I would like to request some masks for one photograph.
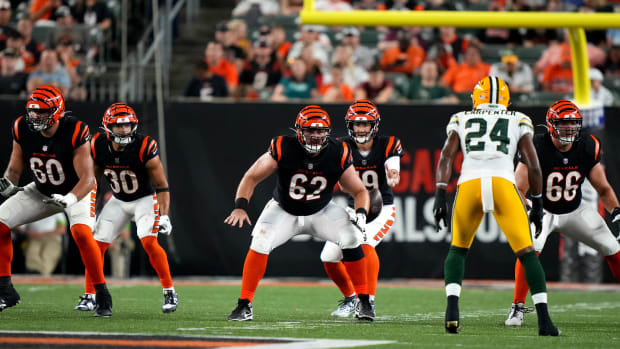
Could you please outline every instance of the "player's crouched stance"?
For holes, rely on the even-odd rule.
[[[10,230],[17,226],[35,221],[63,211],[69,216],[71,232],[78,247],[87,272],[92,276],[97,297],[95,316],[108,317],[112,315],[112,300],[105,283],[102,260],[92,233],[94,222],[95,182],[89,144],[90,134],[87,124],[70,117],[64,117],[65,109],[64,98],[57,88],[50,86],[41,86],[34,90],[28,99],[26,107],[27,116],[21,116],[16,120],[12,129],[13,145],[11,157],[4,178],[0,179],[0,193],[8,199],[0,206],[0,311],[19,303],[20,298],[11,283],[11,262],[13,254]],[[26,165],[32,170],[34,181],[23,188],[15,187]]]
[[[123,227],[133,219],[136,223],[138,236],[149,257],[150,262],[158,275],[163,288],[164,298],[162,309],[164,313],[175,312],[178,302],[178,296],[173,286],[166,253],[157,241],[158,232],[169,236],[173,228],[168,217],[170,198],[168,184],[159,155],[158,143],[150,137],[137,133],[138,119],[133,108],[123,103],[114,103],[104,113],[102,124],[105,132],[96,133],[91,142],[91,153],[95,163],[95,176],[100,180],[104,175],[114,195],[104,207],[97,219],[94,235],[102,257],[109,246],[119,235]],[[95,298],[92,278],[87,272],[85,280],[85,292],[75,310],[90,311]]]
[[[329,138],[331,123],[328,115],[320,106],[310,105],[300,110],[295,123],[296,136],[280,136],[273,139],[268,152],[261,156],[244,175],[237,190],[234,209],[224,223],[241,227],[246,223],[251,224],[246,209],[256,185],[271,175],[277,172],[277,181],[273,199],[268,202],[257,221],[252,233],[252,242],[244,264],[240,297],[237,306],[228,317],[228,321],[244,321],[253,319],[252,301],[259,282],[265,273],[269,252],[299,234],[309,234],[334,243],[342,249],[344,264],[360,299],[356,314],[359,319],[373,321],[374,317],[368,294],[364,253],[360,244],[369,204],[369,195],[352,164],[351,149],[347,144]],[[356,214],[356,228],[351,222],[347,212],[332,201],[333,189],[336,183],[354,198]]]

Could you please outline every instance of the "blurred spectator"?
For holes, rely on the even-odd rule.
[[[35,271],[44,276],[50,276],[56,268],[62,252],[62,237],[67,231],[67,223],[64,213],[59,213],[26,225],[25,232],[28,238],[25,254],[25,262],[27,270]]]
[[[449,26],[447,27],[439,27],[439,37],[438,39],[439,43],[443,45],[444,52],[437,52],[437,59],[442,71],[444,71],[453,65],[463,60],[464,53],[470,43],[468,39],[461,37],[457,32],[455,27]]]
[[[36,69],[36,64],[34,55],[25,49],[23,42],[23,38],[21,34],[17,31],[10,31],[6,41],[6,47],[16,49],[22,59],[22,63],[20,65],[18,62],[17,70],[26,72],[24,73],[29,73]]]
[[[590,94],[591,104],[595,105],[612,106],[614,98],[612,93],[602,84],[603,80],[603,75],[599,69],[593,68],[589,68],[589,76],[591,84]]]
[[[570,47],[564,47],[561,51],[560,62],[558,63],[547,66],[543,72],[541,82],[544,91],[559,93],[569,93],[573,91],[573,83],[572,60]]]
[[[29,75],[27,83],[27,90],[29,94],[32,91],[37,87],[43,85],[51,85],[60,89],[64,95],[68,96],[69,90],[71,86],[70,77],[66,70],[59,65],[59,59],[57,53],[54,49],[47,49],[42,52],[41,60],[37,68]]]
[[[0,88],[0,94],[25,95],[26,89],[27,74],[16,70],[18,63],[21,63],[21,58],[18,51],[13,48],[5,48],[0,54],[1,61]]]
[[[332,65],[339,64],[341,68],[343,76],[343,80],[346,85],[355,87],[368,80],[368,72],[364,67],[355,64],[352,56],[353,52],[353,47],[346,45],[341,45],[336,47],[332,59]],[[327,76],[324,82],[332,82],[331,76]]]
[[[63,37],[56,47],[56,51],[58,54],[59,60],[69,75],[71,83],[70,91],[68,97],[74,100],[82,101],[86,100],[87,92],[85,88],[81,77],[78,71],[82,61],[76,57],[73,48],[73,43],[69,37]]]
[[[498,77],[508,84],[511,92],[522,93],[528,93],[534,91],[534,79],[531,68],[525,63],[520,61],[518,56],[511,50],[507,50],[502,53],[501,63],[496,63],[492,65],[490,70],[489,75]]]
[[[561,63],[564,53],[567,49],[570,53],[570,48],[568,31],[563,31],[564,39],[562,43],[551,42],[550,46],[543,52],[541,58],[536,63],[533,69],[534,76],[537,76],[541,73],[548,67],[552,65],[556,65]],[[601,66],[605,60],[605,51],[589,43],[587,45],[587,54],[590,66]]]
[[[273,101],[285,101],[289,99],[296,98],[306,99],[311,98],[316,98],[318,94],[316,90],[317,86],[314,78],[307,73],[306,66],[303,60],[297,59],[291,64],[291,76],[282,78],[278,85],[275,88],[272,98]]]
[[[251,43],[247,37],[247,24],[241,19],[234,19],[236,20],[231,20],[228,24],[229,31],[232,37],[231,43],[238,47],[242,49],[245,55],[244,59],[247,57],[251,49]]]
[[[480,46],[486,44],[497,44],[513,46],[518,45],[522,45],[523,39],[518,29],[498,28],[488,28],[479,30],[474,40],[475,43]],[[505,11],[505,4],[497,1],[493,1],[489,3],[488,10],[491,11],[497,11],[501,12]]]
[[[303,0],[280,0],[280,4],[281,12],[284,15],[294,15],[299,13],[303,7]]]
[[[69,7],[67,6],[59,6],[54,12],[55,20],[58,26],[65,28],[74,28],[76,21]]]
[[[450,3],[448,3],[444,0],[428,0],[424,5],[424,10],[441,11],[456,11],[456,8],[454,4]]]
[[[466,50],[463,63],[450,67],[444,74],[441,79],[441,84],[446,87],[449,87],[452,91],[456,93],[471,92],[478,81],[488,75],[490,69],[490,65],[481,61],[481,55],[480,50],[476,45],[470,44]]]
[[[17,25],[17,29],[22,36],[23,40],[24,49],[30,53],[34,58],[34,65],[39,64],[41,54],[44,49],[44,45],[35,40],[32,36],[32,22],[27,18],[23,18],[18,21]],[[26,69],[28,70],[28,66]]]
[[[205,60],[209,66],[209,70],[214,73],[221,76],[226,80],[228,91],[234,91],[238,83],[238,72],[234,64],[224,58],[223,47],[221,43],[210,41],[207,45],[205,52]]]
[[[55,10],[63,5],[61,0],[31,0],[29,12],[30,14],[30,19],[34,22],[41,20],[50,20]]]
[[[355,27],[343,27],[340,33],[342,37],[342,44],[345,45],[351,46],[353,50],[353,54],[352,55],[354,64],[362,67],[367,70],[376,62],[376,52],[368,47],[360,44],[360,31]],[[357,86],[356,84],[351,86]]]
[[[286,64],[286,59],[292,46],[291,42],[287,41],[286,32],[283,27],[279,26],[275,26],[270,28],[268,32],[270,36],[271,44],[275,51],[277,60],[278,60],[282,69],[284,69]],[[263,33],[267,33],[264,30]]]
[[[320,34],[321,26],[305,25],[301,27],[301,34],[299,40],[292,45],[287,58],[290,61],[299,58],[301,55],[303,48],[307,46],[311,47],[313,57],[319,61],[321,68],[328,65],[329,52],[328,46],[326,46],[320,42]]]
[[[605,74],[611,74],[615,75],[620,76],[620,45],[613,45],[609,50],[607,54],[606,59],[602,66]]]
[[[420,74],[413,77],[406,96],[408,99],[429,101],[439,103],[458,103],[458,98],[452,94],[450,90],[444,87],[439,85],[439,74],[438,65],[435,61],[427,60],[420,66]]]
[[[8,31],[9,32],[14,30],[9,25],[12,14],[11,5],[10,1],[6,0],[0,0],[0,50],[5,49],[5,43]]]
[[[264,40],[257,41],[255,45],[253,59],[246,64],[239,77],[239,86],[235,95],[242,97],[259,98],[268,98],[265,94],[268,91],[271,96],[270,90],[277,85],[281,78],[281,73],[280,64],[273,53],[273,50],[268,41]]]
[[[326,66],[322,64],[322,62],[313,56],[313,47],[310,45],[303,47],[300,57],[299,56],[298,60],[303,60],[306,65],[306,70],[308,75],[314,78],[317,86],[321,86],[323,82],[323,76],[324,76],[322,68]],[[327,70],[327,68],[324,69]]]
[[[201,100],[206,101],[210,100],[213,97],[227,97],[229,94],[227,85],[225,79],[221,76],[214,73],[210,70],[207,62],[203,61],[199,61],[196,65],[194,75],[188,84],[185,89],[184,96],[191,97],[200,97]]]
[[[78,23],[82,23],[90,27],[97,26],[100,30],[104,31],[110,28],[112,24],[112,16],[108,7],[105,2],[98,0],[78,0],[76,5],[74,6],[75,12],[74,16]]]
[[[343,77],[343,70],[341,64],[335,63],[331,70],[331,81],[329,84],[325,84],[319,88],[319,93],[322,97],[322,100],[326,102],[348,102],[353,101],[354,95],[353,91],[349,85],[344,82]]]
[[[349,3],[342,0],[315,0],[314,6],[316,10],[330,11],[351,11],[353,8]]]
[[[216,31],[216,41],[222,44],[224,50],[223,54],[224,54],[223,58],[230,62],[234,64],[235,68],[239,71],[243,68],[245,61],[247,57],[246,51],[240,47],[237,43],[237,35],[228,23],[224,22],[220,22],[217,26]]]
[[[386,7],[390,10],[395,11],[405,11],[414,10],[416,7],[416,1],[410,0],[390,0],[392,1],[387,1]]]
[[[377,103],[384,103],[390,100],[394,92],[394,87],[392,83],[385,79],[385,75],[380,66],[377,64],[371,67],[369,71],[369,80],[355,88],[354,95],[355,99],[370,99]]]
[[[111,276],[118,279],[128,278],[130,274],[131,253],[135,248],[135,243],[132,238],[130,232],[130,223],[120,233],[118,238],[112,242],[107,250],[108,254],[110,257],[110,262]]]
[[[607,32],[607,45],[610,47],[616,45],[620,45],[620,29],[608,29]]]
[[[386,10],[387,8],[385,5],[383,0],[360,0],[358,1],[353,1],[352,4],[355,9],[360,10]]]
[[[412,74],[414,70],[418,68],[425,59],[426,54],[422,48],[418,46],[408,31],[402,30],[398,32],[398,46],[390,48],[385,50],[380,61],[381,67],[387,72],[397,72],[409,74]]]
[[[241,0],[235,7],[232,11],[232,16],[237,17],[241,17],[247,14],[250,9],[254,7],[258,9],[258,14],[267,16],[278,15],[280,8],[278,0]]]

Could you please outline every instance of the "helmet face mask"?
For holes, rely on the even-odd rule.
[[[327,146],[329,137],[331,130],[331,124],[329,116],[321,107],[314,105],[309,105],[301,110],[296,118],[295,129],[298,140],[306,152],[310,154],[316,154],[322,151]]]
[[[112,142],[117,144],[121,146],[126,146],[133,142],[135,138],[134,136],[137,129],[137,123],[129,122],[118,122],[109,124],[108,129],[110,134],[110,138]],[[127,128],[123,126],[130,126]],[[127,132],[123,131],[127,130]]]
[[[361,144],[367,143],[373,139],[376,134],[378,127],[378,122],[374,121],[347,121],[347,127],[349,135],[354,139],[356,143]],[[358,130],[362,127],[367,130]]]
[[[319,152],[327,145],[328,139],[330,132],[329,128],[321,127],[305,127],[301,129],[304,141],[303,146],[305,150],[309,153],[314,154]]]
[[[36,88],[29,97],[26,104],[26,121],[30,130],[39,132],[48,129],[54,125],[58,120],[64,116],[65,109],[64,102],[64,98],[60,90],[52,86],[41,86]]]
[[[49,108],[43,109],[31,108],[27,108],[26,120],[30,129],[33,131],[42,131],[47,129],[52,126],[51,119],[51,115],[53,114],[53,110]]]
[[[579,139],[581,129],[582,125],[582,120],[559,120],[553,123],[554,133],[557,134],[557,139],[563,144],[570,144]]]
[[[369,100],[358,100],[349,107],[345,116],[345,121],[349,136],[353,138],[357,144],[362,144],[370,142],[376,135],[379,129],[380,117],[375,105]],[[354,127],[362,124],[370,125],[369,131],[355,131]]]
[[[104,114],[102,124],[108,140],[120,146],[126,146],[132,143],[135,139],[135,135],[137,131],[138,121],[136,114],[132,107],[123,103],[115,103],[108,108]]]
[[[583,119],[579,109],[574,103],[566,100],[558,100],[548,109],[546,117],[547,125],[546,125],[551,137],[557,139],[561,144],[566,145],[573,143],[579,139]]]

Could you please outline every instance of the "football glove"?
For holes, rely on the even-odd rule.
[[[620,240],[620,207],[615,207],[612,212],[611,215],[611,221],[615,228],[618,234],[617,238],[619,242]]]
[[[436,227],[436,231],[440,231],[441,227],[441,221],[443,220],[444,227],[447,227],[447,223],[446,219],[447,213],[446,190],[442,187],[438,187],[435,194],[435,200],[433,209],[433,213]]]
[[[532,198],[531,203],[532,201],[532,207],[529,213],[529,218],[530,222],[534,224],[535,228],[535,233],[533,237],[538,238],[542,231],[542,221],[544,213],[543,210],[543,201],[541,196],[537,198]]]
[[[365,242],[367,241],[367,237],[365,232],[366,218],[366,214],[364,208],[359,208],[361,209],[356,210],[355,217],[352,221],[353,225],[358,228],[362,234],[363,240]]]
[[[3,197],[8,198],[13,195],[20,191],[24,190],[22,187],[16,186],[8,179],[5,177],[1,178],[0,179],[0,193]]]
[[[172,227],[171,222],[168,215],[164,215],[159,217],[159,233],[166,235],[170,235],[172,231]]]
[[[51,198],[42,199],[44,203],[54,205],[61,208],[66,208],[71,206],[77,202],[78,201],[76,196],[72,193],[69,193],[65,195],[64,196],[60,194],[52,194]]]

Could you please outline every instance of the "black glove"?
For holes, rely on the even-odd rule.
[[[538,239],[538,237],[542,231],[542,220],[544,212],[543,211],[543,202],[542,196],[537,198],[532,198],[532,209],[530,210],[529,217],[530,222],[535,225],[535,233],[534,237]]]
[[[620,242],[620,207],[615,207],[612,212],[611,215],[611,221],[615,229],[618,234],[618,236],[617,237]]]
[[[438,187],[435,194],[435,200],[433,210],[434,218],[436,227],[436,231],[438,231],[442,228],[440,224],[443,219],[444,227],[447,227],[447,223],[446,219],[447,213],[446,190],[444,187]]]

